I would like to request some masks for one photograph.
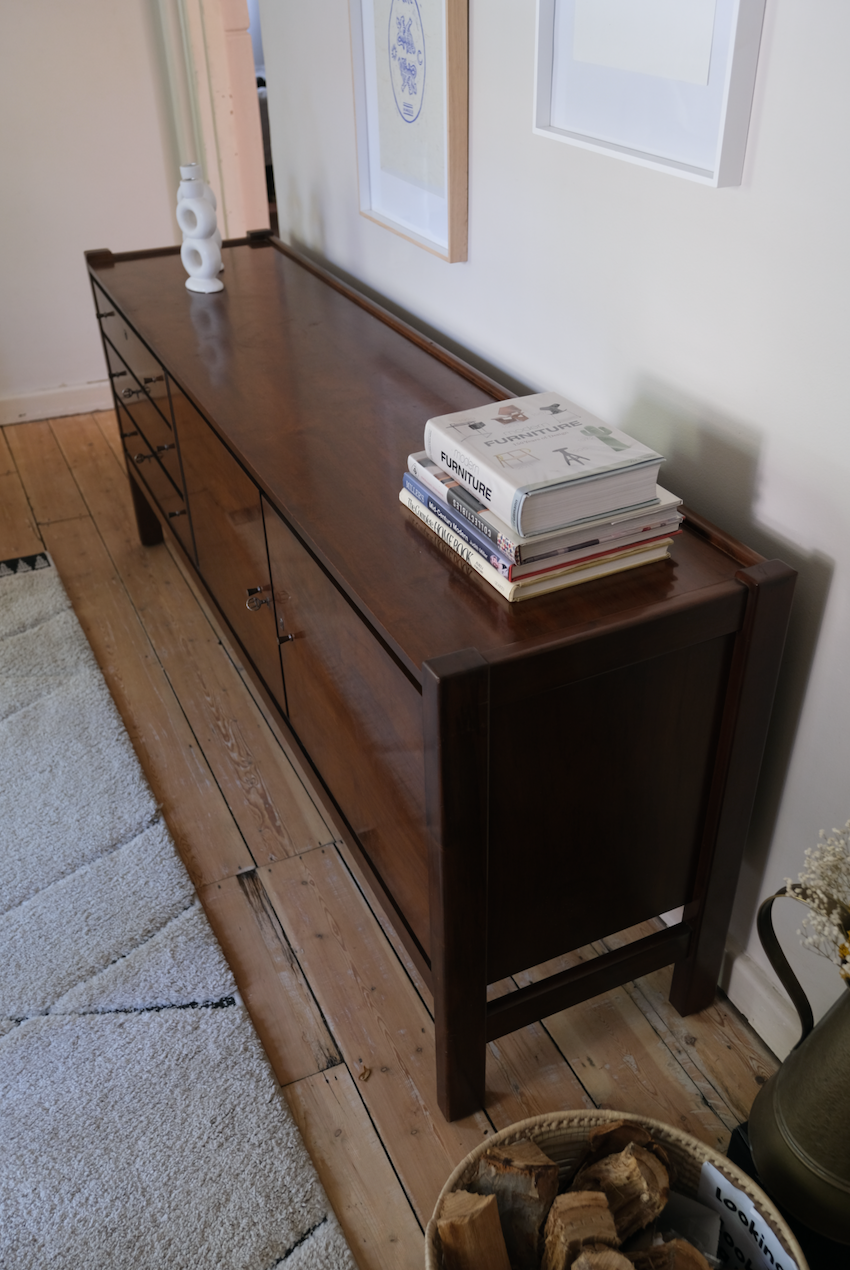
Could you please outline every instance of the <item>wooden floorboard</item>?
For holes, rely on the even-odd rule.
[[[335,1066],[343,1061],[304,975],[255,870],[202,887],[200,897],[209,920],[236,979],[237,985],[280,1083],[284,1085]]]
[[[294,859],[281,861],[259,871],[289,941],[333,1031],[349,1070],[360,1083],[363,1100],[421,1222],[427,1221],[446,1176],[464,1156],[492,1130],[490,1122],[482,1112],[452,1123],[445,1121],[437,1106],[433,1021],[418,996],[410,991],[409,981],[334,848],[320,848]]]
[[[26,489],[37,522],[41,525],[83,516],[87,510],[79,489],[57,444],[49,422],[43,421],[11,426],[5,429],[14,461]]]
[[[3,544],[0,560],[36,554],[45,548],[22,483],[17,471],[13,470],[0,476],[0,540]]]
[[[597,1106],[617,1110],[630,1111],[667,1121],[721,1151],[728,1145],[729,1131],[721,1118],[708,1104],[675,1053],[665,1046],[641,1009],[623,986],[544,1019],[543,1024]],[[595,956],[592,947],[555,959],[516,978],[521,987]]]
[[[777,1063],[765,1046],[723,998],[700,1014],[681,1020],[667,1000],[670,971],[661,971],[495,1041],[487,1048],[486,1108],[463,1121],[447,1125],[435,1104],[432,999],[346,844],[344,827],[287,731],[253,683],[232,641],[190,576],[174,541],[147,550],[138,545],[114,414],[104,413],[0,428],[0,560],[41,550],[44,537],[193,880],[361,1270],[415,1267],[423,1263],[422,1232],[437,1194],[456,1161],[490,1133],[529,1115],[597,1105],[644,1113],[675,1124],[720,1149]],[[495,996],[569,963],[569,957],[490,987]],[[573,959],[603,952],[601,945],[571,954]],[[607,948],[644,931],[606,938]]]
[[[127,479],[92,415],[59,421],[53,428],[108,551],[143,622],[152,645],[256,863],[266,863],[328,841],[333,835],[308,798],[299,799],[293,787],[301,784],[258,710],[250,710],[241,680],[213,627],[184,583],[167,548],[146,549],[138,545],[128,497],[124,494]]]
[[[312,1143],[312,1158],[352,1250],[362,1270],[420,1270],[424,1263],[422,1229],[405,1197],[352,1076],[344,1065],[287,1086],[284,1093],[305,1141]]]
[[[76,614],[90,644],[145,772],[195,886],[253,867],[253,859],[222,797],[205,757],[172,690],[122,582],[91,519],[86,517],[44,527],[45,543],[53,557]]]
[[[730,1130],[747,1118],[756,1095],[777,1068],[777,1059],[720,990],[714,1004],[699,1013],[683,1018],[670,1003],[669,994],[673,971],[670,966],[624,986],[655,1028],[666,1046],[679,1056],[682,1063],[694,1070],[693,1078],[709,1104],[715,1108]],[[622,943],[622,936],[612,936],[603,941],[606,948],[614,949]],[[651,932],[647,923],[629,933],[635,938]]]
[[[6,435],[8,431],[8,427],[0,427],[0,477],[16,473],[16,469]]]
[[[114,410],[99,412],[93,416],[94,420],[112,449],[119,463],[123,464],[122,444],[118,422]]]

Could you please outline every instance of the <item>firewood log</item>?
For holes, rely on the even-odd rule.
[[[495,1194],[512,1270],[538,1270],[540,1232],[558,1189],[558,1166],[531,1141],[522,1140],[509,1146],[491,1148],[480,1159],[476,1178],[467,1187],[476,1194]]]
[[[709,1264],[703,1255],[688,1241],[681,1239],[676,1239],[630,1255],[635,1270],[710,1270]]]
[[[461,1191],[448,1193],[443,1203],[436,1223],[442,1247],[445,1270],[510,1270],[508,1254],[499,1218],[496,1198],[492,1195],[476,1195]]]
[[[653,1140],[649,1131],[642,1125],[636,1122],[625,1120],[618,1120],[589,1130],[587,1148],[578,1168],[582,1168],[606,1156],[618,1153],[632,1142],[643,1147],[657,1156],[666,1167],[672,1182],[673,1174],[668,1154],[662,1145]]]
[[[650,1132],[642,1125],[636,1122],[624,1120],[618,1120],[589,1129],[586,1162],[591,1163],[604,1156],[621,1152],[631,1141],[646,1148],[652,1141]]]
[[[619,1236],[621,1240],[650,1223],[664,1209],[669,1193],[669,1177],[666,1167],[655,1154],[632,1142],[621,1152],[606,1156],[580,1169],[571,1186],[572,1190],[602,1190],[607,1196]]]
[[[546,1220],[544,1250],[541,1270],[568,1270],[584,1247],[589,1245],[595,1248],[601,1246],[618,1247],[619,1240],[607,1198],[602,1191],[575,1192],[571,1191],[556,1197]]]
[[[591,1248],[584,1248],[580,1254],[572,1264],[569,1270],[634,1270],[632,1262],[620,1252],[602,1245],[596,1245]]]

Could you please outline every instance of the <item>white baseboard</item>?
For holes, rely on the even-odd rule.
[[[779,1059],[784,1060],[800,1038],[800,1020],[790,1000],[759,965],[743,951],[728,945],[726,951],[720,982],[720,987],[765,1043]]]
[[[113,402],[109,380],[100,381],[45,390],[25,395],[0,398],[0,426],[113,408]]]

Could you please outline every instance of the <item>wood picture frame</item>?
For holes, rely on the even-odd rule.
[[[659,33],[659,60],[654,64],[651,49],[643,66],[632,60],[634,42],[629,46],[613,19],[622,0],[605,0],[606,14],[586,0],[537,0],[536,60],[533,129],[534,133],[716,187],[741,184],[766,0],[694,0],[692,9],[677,12],[695,14],[690,63],[684,57],[685,70],[677,69],[675,44],[662,48],[670,30],[663,20],[667,0],[638,0]],[[687,67],[695,65],[693,49],[702,50],[702,71],[691,76]],[[587,36],[587,15],[591,15],[598,42]],[[619,61],[616,41],[621,38],[625,55]],[[608,52],[587,51],[607,45]]]
[[[468,0],[349,0],[360,206],[361,214],[447,261],[454,262],[467,260],[468,138]]]

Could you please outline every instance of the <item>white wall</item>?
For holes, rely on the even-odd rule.
[[[174,216],[177,164],[167,112],[162,55],[154,5],[147,0],[17,0],[3,6],[0,27],[0,251],[0,424],[111,405],[103,357],[83,256],[85,249],[107,247],[115,251],[161,246],[180,241]]]
[[[448,264],[359,216],[347,0],[260,0],[281,234],[445,336],[520,390],[554,388],[667,453],[664,482],[702,512],[768,555],[779,555],[800,570],[798,596],[756,813],[736,905],[726,982],[732,997],[780,1054],[797,1038],[787,1000],[769,986],[770,972],[753,930],[758,901],[797,874],[820,828],[841,824],[849,817],[848,752],[850,538],[846,494],[850,472],[848,297],[850,293],[850,165],[846,159],[850,88],[845,56],[850,43],[850,9],[845,0],[768,0],[744,182],[740,188],[715,190],[531,134],[535,0],[470,0],[470,133],[469,262]],[[836,971],[810,954],[794,953],[821,1010],[841,990]],[[786,944],[794,945],[800,912],[785,915]]]

